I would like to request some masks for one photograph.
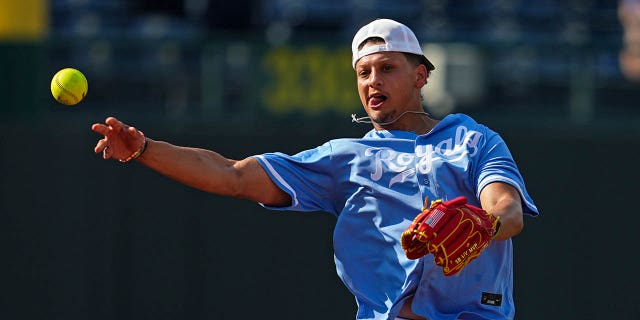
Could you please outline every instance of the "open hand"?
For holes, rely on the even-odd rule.
[[[92,130],[104,136],[103,138],[98,141],[94,149],[95,154],[102,152],[104,159],[108,159],[113,158],[123,162],[130,160],[134,154],[138,153],[143,147],[146,139],[143,133],[134,127],[127,125],[113,117],[108,117],[104,124],[100,123],[96,123],[91,126]]]

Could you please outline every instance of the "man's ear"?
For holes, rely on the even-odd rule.
[[[427,67],[423,64],[419,64],[416,68],[415,70],[416,74],[416,81],[415,83],[417,88],[421,88],[425,85],[427,84],[428,76],[429,78],[429,73],[426,68]]]

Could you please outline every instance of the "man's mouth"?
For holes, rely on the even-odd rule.
[[[383,102],[387,100],[387,96],[381,94],[377,94],[372,96],[369,98],[369,106],[373,108],[375,108],[380,107]]]

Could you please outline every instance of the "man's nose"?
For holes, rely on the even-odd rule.
[[[371,71],[370,80],[370,86],[373,87],[378,87],[382,85],[383,84],[383,80],[382,73],[379,71],[374,69],[374,70]]]

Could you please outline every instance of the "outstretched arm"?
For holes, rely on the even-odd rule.
[[[237,160],[228,159],[217,153],[209,150],[195,148],[176,146],[166,142],[156,141],[145,137],[142,132],[121,122],[115,118],[109,116],[104,124],[98,123],[92,125],[92,130],[104,136],[99,140],[93,152],[103,153],[103,158],[107,159],[112,158],[122,161],[127,159],[141,149],[143,145],[147,143],[145,150],[136,160],[148,167],[183,184],[208,192],[221,195],[247,199],[263,203],[272,206],[289,206],[292,198],[275,184],[257,161],[252,158]]]

